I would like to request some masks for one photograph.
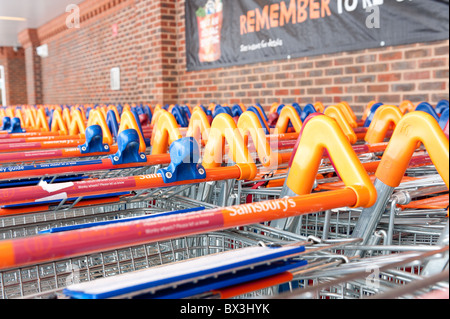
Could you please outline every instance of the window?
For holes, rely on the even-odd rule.
[[[6,105],[6,90],[5,85],[6,87],[6,82],[4,72],[4,67],[0,65],[0,106],[2,105]]]

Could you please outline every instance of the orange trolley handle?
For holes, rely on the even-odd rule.
[[[430,115],[424,112],[416,111],[404,115],[397,125],[385,151],[380,163],[375,173],[376,178],[374,184],[378,194],[378,198],[375,204],[371,207],[363,209],[352,234],[352,238],[363,238],[363,244],[367,243],[372,235],[393,192],[400,184],[406,171],[419,142],[423,143],[432,161],[448,188],[449,170],[449,141],[435,119]],[[345,253],[348,255],[363,255],[364,251],[356,250]]]
[[[333,119],[321,115],[311,119],[305,127],[288,178],[288,185],[301,196],[235,206],[159,218],[144,222],[121,223],[103,227],[8,240],[0,242],[0,269],[4,269],[85,254],[185,236],[275,220],[346,206],[367,206],[376,200],[376,193],[367,175],[352,149],[347,139]],[[61,185],[42,185],[38,187],[20,188],[27,191],[29,196],[36,197],[36,192],[54,197],[59,194],[73,193],[75,187],[82,193],[86,190],[92,193],[93,186],[99,192],[107,189],[124,190],[174,186],[179,184],[165,184],[160,174],[153,176],[141,176],[80,183],[68,183]],[[243,148],[235,156],[236,166],[215,168],[208,170],[206,180],[189,182],[194,183],[217,180],[214,175],[219,174],[227,178],[236,177],[246,178],[251,176],[249,171],[245,177],[239,167],[239,160],[250,160],[241,136],[232,130],[233,119],[228,114],[220,114],[213,123],[210,138],[206,148],[219,144],[222,149],[224,140],[238,144]],[[341,173],[346,187],[342,189],[321,193],[309,194],[325,147],[327,148]],[[24,194],[10,194],[8,190],[3,190],[0,202],[7,203],[6,197],[13,195],[17,198],[23,198]],[[219,167],[220,163],[205,162]],[[231,140],[230,134],[234,135],[236,140]],[[250,167],[251,162],[245,162]]]
[[[396,126],[403,116],[402,111],[397,107],[393,105],[381,105],[376,111],[373,119],[366,133],[365,140],[368,144],[374,144],[383,142],[389,129],[392,125]]]
[[[288,105],[284,107],[283,107],[275,127],[275,132],[273,133],[277,134],[286,133],[288,128],[289,122],[291,122],[294,127],[295,131],[296,132],[300,132],[303,124],[301,120],[300,116],[293,106]]]
[[[356,121],[356,117],[354,113],[350,107],[348,103],[344,102],[334,105],[337,107],[342,111],[347,120],[351,127],[355,128],[358,127],[358,123]]]
[[[330,106],[324,111],[324,115],[328,116],[334,119],[335,119],[339,126],[347,137],[349,141],[351,144],[355,144],[357,141],[357,136],[343,113],[340,108],[339,108],[335,106]]]
[[[324,115],[317,114],[313,117],[311,116],[305,124],[301,133],[296,151],[291,161],[290,171],[286,181],[286,186],[295,193],[299,195],[308,194],[312,191],[324,151],[327,150],[332,160],[346,187],[352,189],[356,193],[358,198],[355,207],[367,207],[372,206],[375,202],[377,197],[377,193],[368,175],[353,149],[347,138],[338,125],[336,121]]]
[[[251,136],[260,160],[264,167],[277,167],[279,163],[283,160],[277,156],[280,155],[276,152],[272,152],[268,140],[264,131],[256,114],[250,111],[246,111],[240,116],[238,121],[237,126],[240,132],[244,139],[244,143],[247,147],[248,145],[249,136]]]
[[[203,161],[203,165],[206,169],[220,167],[223,162],[223,156],[225,152],[225,140],[229,146],[229,155],[233,162],[241,169],[241,177],[238,179],[252,180],[256,176],[257,170],[255,162],[252,158],[243,138],[238,129],[233,119],[229,114],[222,113],[215,117],[212,123],[208,141],[204,150]]]
[[[189,123],[188,129],[185,137],[194,137],[198,144],[204,146],[209,138],[209,133],[211,126],[207,116],[205,112],[199,107],[195,107],[191,116]]]
[[[153,129],[151,140],[152,150],[152,155],[163,154],[168,152],[168,147],[172,142],[182,138],[182,136],[179,130],[178,125],[174,116],[169,112],[162,109],[158,111],[158,116],[155,125]]]
[[[415,111],[405,115],[398,124],[392,136],[384,154],[379,167],[376,173],[376,177],[386,185],[393,187],[399,186],[418,143],[422,142],[429,154],[431,159],[440,175],[443,179],[448,189],[449,186],[449,141],[435,119],[430,115],[424,112],[419,111]]]
[[[144,138],[136,120],[135,116],[133,114],[129,109],[126,109],[122,112],[120,125],[119,127],[118,134],[119,134],[124,131],[129,129],[133,129],[137,132],[139,139],[139,152],[144,153],[145,153],[146,149],[146,144]]]
[[[405,114],[409,112],[413,112],[415,109],[415,105],[411,102],[412,101],[406,100],[400,104],[399,108],[403,114]]]

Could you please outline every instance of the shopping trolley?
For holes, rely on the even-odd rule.
[[[2,188],[8,188],[12,191],[23,186],[34,185],[40,185],[48,190],[77,181],[94,180],[143,174],[152,174],[156,166],[170,162],[169,154],[149,156],[145,154],[147,145],[143,140],[143,136],[135,132],[142,132],[135,115],[129,110],[124,110],[121,115],[121,124],[117,131],[117,144],[109,146],[102,138],[102,132],[106,131],[110,134],[102,113],[96,110],[91,110],[89,118],[91,126],[86,129],[88,140],[86,144],[88,151],[81,146],[73,150],[72,154],[64,158],[55,157],[51,152],[40,153],[36,158],[37,152],[32,152],[33,157],[29,158],[30,162],[15,164],[5,164],[1,171]],[[5,205],[0,209],[3,239],[35,234],[44,227],[49,227],[48,222],[52,222],[52,227],[84,222],[106,220],[131,216],[141,216],[142,212],[124,214],[123,209],[135,209],[148,208],[149,203],[142,199],[136,200],[139,195],[128,190],[114,193],[104,191],[101,195],[70,198],[60,198],[50,197],[45,200],[37,202],[31,202],[23,201],[15,205]],[[96,156],[96,149],[109,147],[109,152],[105,151]],[[89,135],[89,129],[94,125],[99,125],[94,134]],[[77,108],[74,112],[79,120],[81,112]],[[58,123],[58,117],[52,119],[53,124]],[[5,154],[8,155],[17,155],[17,153]]]
[[[10,153],[8,154],[1,154],[0,163],[11,163],[23,161],[59,160],[64,159],[84,157],[88,156],[109,155],[117,152],[117,147],[110,149],[116,136],[112,136],[111,132],[103,114],[100,110],[94,110],[90,112],[89,120],[84,121],[80,107],[72,112],[72,118],[66,125],[63,121],[60,110],[56,110],[47,120],[52,122],[51,131],[47,128],[47,131],[18,133],[14,134],[2,135],[1,142],[4,149],[2,153]],[[125,122],[122,130],[129,128],[137,130],[140,139],[143,139],[142,134],[142,128],[138,126],[135,119],[131,117],[130,111],[125,111],[123,115]],[[41,108],[39,113],[43,114],[44,110]]]
[[[180,186],[175,186],[175,188],[170,189],[166,189],[162,191],[160,190],[155,191],[158,192],[162,192],[167,197],[161,196],[163,197],[160,197],[165,199],[159,202],[170,203],[170,198],[174,199],[176,198],[177,200],[173,202],[177,202],[179,200],[183,200],[187,203],[189,203],[194,206],[199,204],[202,201],[192,199],[185,196],[187,192],[191,192],[193,190],[186,186],[178,187]],[[239,206],[239,210],[232,210],[234,214],[238,214],[242,213],[243,217],[246,214],[250,213],[256,211],[254,210],[262,209],[262,206],[253,205],[249,203],[247,206]],[[347,194],[350,198],[350,191],[348,194],[344,193],[340,193],[338,194],[340,195],[333,199],[337,201],[341,200],[341,205],[334,203],[336,205],[340,207],[343,206],[353,206],[351,205],[345,204],[345,200],[341,197],[343,196],[347,196]],[[337,158],[334,164],[341,163],[340,166],[344,162],[344,158]],[[229,167],[226,172],[235,172],[237,173],[236,167]],[[258,221],[261,222],[269,220],[275,218],[272,216],[268,217],[268,216],[265,218]],[[288,206],[280,201],[276,202],[272,202],[275,204],[279,206],[284,205]],[[320,156],[316,156],[317,163],[320,163],[322,157],[320,153]],[[320,209],[323,210],[327,209],[326,205],[321,205]],[[313,182],[309,183],[310,187],[312,187],[312,185],[316,176],[313,176],[312,181]],[[137,194],[136,199],[140,196],[145,196],[146,194],[142,193],[144,194]],[[238,185],[237,189],[242,191],[242,185]],[[247,201],[249,195],[244,193],[244,197]],[[165,205],[163,204],[156,204],[157,200],[153,200],[156,206],[159,205]],[[318,123],[321,121],[317,120],[313,123]],[[281,232],[281,230],[275,230],[275,232]],[[362,193],[361,195],[363,198],[365,194]],[[309,123],[307,127],[312,127]],[[350,150],[350,149],[347,144],[347,149]],[[349,180],[347,177],[346,181],[348,182]],[[298,192],[302,193],[302,189]],[[235,198],[241,198],[241,196],[237,197]],[[366,186],[369,188],[370,190],[370,186]],[[348,201],[348,198],[344,198],[347,199]],[[312,137],[311,140],[313,140]],[[352,180],[352,178],[349,179]],[[252,171],[251,169],[250,172]],[[359,171],[361,170],[356,170]],[[290,174],[292,173],[291,171]],[[253,173],[248,173],[251,174]],[[357,203],[360,204],[362,203]],[[163,206],[166,207],[168,206]],[[339,200],[338,199],[339,196]]]
[[[448,298],[448,271],[436,273],[430,276],[423,276],[398,269],[423,264],[441,254],[448,252],[448,247],[436,247],[428,251],[416,247],[404,246],[410,252],[401,252],[394,255],[370,257],[360,261],[342,264],[338,267],[325,269],[321,267],[311,270],[299,270],[295,277],[302,284],[300,288],[290,292],[281,294],[271,298],[294,299],[382,299],[405,298],[409,299],[422,298],[443,299]]]
[[[9,172],[2,172],[2,177],[5,179],[11,176],[20,177],[29,177],[38,176],[44,172],[52,172],[52,174],[82,171],[93,171],[101,169],[110,171],[100,176],[100,179],[105,179],[111,175],[117,175],[117,171],[123,176],[128,174],[123,168],[126,166],[127,168],[136,166],[138,168],[145,166],[140,160],[137,164],[129,163],[113,166],[109,160],[106,164],[104,159],[102,161],[92,161],[78,162],[62,163],[50,166],[41,164],[29,166],[12,167]],[[167,137],[165,142],[160,140],[165,138],[164,134],[171,136],[172,140],[180,139],[181,134],[178,130],[174,117],[169,112],[163,112],[158,123],[163,123],[154,131],[157,133],[152,136],[152,157],[147,157],[147,162],[154,164],[159,164],[168,163],[168,156],[164,152],[168,147]],[[257,147],[258,154],[262,153],[260,157],[265,165],[271,165],[271,161],[270,146],[257,142],[256,145],[261,144],[267,148]],[[243,128],[249,124],[255,124],[255,116],[251,113],[245,113],[239,120],[238,127],[241,127],[240,122]],[[219,124],[217,126],[223,131],[233,127],[231,120],[224,117],[218,117]],[[278,155],[278,161],[282,163],[287,161],[291,153],[283,153],[285,154],[275,154],[275,158]],[[248,157],[245,145],[241,148],[245,154],[244,157]],[[23,191],[20,200],[25,200]],[[237,170],[234,169],[234,176],[237,177]],[[43,184],[46,188],[50,189],[53,187]],[[132,169],[130,173],[136,173],[136,169]],[[222,138],[219,132],[216,138]],[[222,198],[228,198],[224,192]],[[260,142],[265,137],[259,137]],[[78,204],[75,198],[73,203]],[[111,173],[111,168],[116,169]],[[194,112],[194,116],[200,112]],[[216,145],[213,141],[210,145]],[[204,201],[205,196],[201,196]],[[85,168],[87,164],[89,169]],[[96,177],[91,174],[90,177]],[[57,187],[62,187],[65,185],[61,185]],[[248,115],[252,114],[253,118]],[[104,192],[104,188],[100,191]],[[38,200],[42,202],[42,198]],[[216,200],[213,197],[212,201]],[[15,204],[11,202],[8,204]],[[69,183],[65,186],[72,184]],[[233,140],[231,137],[229,140]],[[255,136],[253,135],[255,141]]]
[[[227,174],[228,175],[229,175],[228,172],[234,172],[239,173],[239,178],[242,173],[241,172],[241,171],[236,169],[236,167],[228,167],[223,168]],[[287,202],[285,201],[279,201],[275,203],[279,206],[282,205],[286,205]],[[209,143],[212,143],[213,139],[211,139],[207,142]],[[203,216],[202,214],[202,219],[206,217],[208,215]],[[228,229],[231,226],[227,226]],[[27,238],[24,238],[24,240],[27,240]],[[248,170],[251,172],[252,172],[252,170]],[[249,174],[251,173],[246,173]],[[219,170],[218,168],[217,170]],[[245,166],[244,167],[245,169]]]
[[[420,156],[410,161],[409,167],[405,172],[408,176],[397,190],[389,206],[380,209],[382,214],[386,209],[387,214],[383,214],[383,218],[378,221],[377,225],[379,229],[375,231],[370,243],[361,246],[367,256],[378,255],[384,255],[390,250],[395,251],[400,247],[412,250],[419,245],[435,245],[445,233],[448,209],[448,188],[441,177],[437,173],[435,167],[427,165],[429,159],[428,155]],[[345,208],[331,210],[317,214],[298,217],[295,226],[290,225],[289,230],[304,235],[314,235],[326,239],[331,238],[349,238],[353,233],[361,214],[360,209],[353,210]],[[377,118],[389,118],[379,126],[377,135],[368,129],[366,139],[378,142],[383,141],[387,136],[389,125],[397,126],[403,115],[396,109],[391,106],[383,106],[378,108]],[[267,181],[256,184],[249,197],[252,201],[260,194],[278,194],[280,190],[259,190],[270,184],[273,177],[269,177]],[[398,205],[408,209],[408,203],[415,198],[429,196],[416,204],[412,203],[410,207],[421,207],[422,210],[399,212]],[[409,268],[406,278],[410,272],[417,274],[426,274],[420,265],[414,269]],[[330,179],[324,179],[319,187],[331,188],[338,185],[330,185]],[[444,161],[448,155],[448,150],[441,153]],[[375,249],[381,242],[385,249]],[[445,139],[441,137],[441,143],[445,146]],[[445,127],[439,120],[441,129]],[[406,201],[405,205],[401,205],[400,201]],[[388,248],[394,242],[395,246]],[[449,175],[444,172],[442,176]],[[429,119],[429,124],[434,122]],[[439,128],[434,131],[439,132]]]
[[[417,180],[407,181],[398,185],[390,200],[378,206],[374,206],[362,212],[357,212],[357,218],[353,219],[349,212],[345,211],[344,218],[341,218],[341,211],[329,211],[325,213],[326,220],[321,224],[310,222],[308,226],[317,231],[324,225],[331,230],[339,232],[338,221],[343,226],[340,231],[340,235],[358,237],[362,233],[357,233],[353,227],[361,227],[362,222],[365,226],[368,219],[361,221],[361,214],[372,215],[379,213],[378,218],[383,217],[377,221],[377,228],[372,237],[359,246],[358,250],[350,250],[343,253],[350,256],[361,255],[366,256],[366,261],[376,266],[374,258],[385,258],[393,252],[421,250],[437,250],[444,255],[433,261],[427,262],[423,260],[419,263],[396,269],[400,264],[390,265],[394,268],[387,273],[381,273],[384,267],[378,266],[372,269],[377,269],[377,287],[367,284],[367,270],[351,276],[335,279],[340,270],[334,271],[333,277],[322,280],[326,273],[321,272],[319,277],[314,278],[314,288],[299,291],[292,297],[309,298],[364,298],[378,293],[378,298],[388,298],[406,295],[413,298],[418,294],[434,290],[441,291],[448,295],[448,272],[445,274],[445,264],[448,260],[448,201],[448,174],[446,169],[438,176],[435,167],[406,168],[404,165],[401,176],[397,175],[399,181],[404,171],[410,176],[418,177]],[[440,138],[431,138],[428,134],[429,142],[428,147],[437,147],[431,143],[443,143],[445,151],[440,155],[446,162],[448,141],[442,133]],[[409,129],[414,129],[408,124],[399,123],[400,129],[393,134],[395,146],[401,148],[395,141],[399,135],[408,136],[412,139]],[[432,123],[435,127],[434,131],[441,133],[435,122],[428,116],[427,124],[421,125],[421,129],[426,129],[427,125]],[[416,113],[407,118],[421,121],[427,117],[422,114]],[[320,235],[330,236],[331,232],[326,229]],[[393,149],[387,149],[384,159],[389,159],[389,153]],[[380,289],[380,278],[387,287]],[[422,132],[421,137],[426,140],[427,135]],[[391,171],[386,170],[383,175],[392,174]],[[351,270],[356,272],[357,266]],[[424,284],[416,284],[417,280]],[[382,173],[377,169],[377,175]],[[372,214],[366,214],[369,209]],[[330,216],[337,216],[334,220]],[[387,289],[392,291],[383,293]],[[447,165],[442,163],[442,168]],[[401,283],[401,287],[396,285]]]

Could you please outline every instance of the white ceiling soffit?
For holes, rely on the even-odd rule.
[[[61,15],[66,13],[67,6],[71,4],[79,4],[85,0],[0,0],[0,46],[20,46],[18,39],[18,33],[27,28],[37,28],[44,24]]]

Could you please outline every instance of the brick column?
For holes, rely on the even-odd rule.
[[[15,49],[12,47],[0,47],[0,65],[4,65],[5,79],[6,101],[9,105],[27,104],[26,82],[25,69],[24,50],[21,48]]]
[[[136,0],[136,25],[135,36],[137,48],[136,48],[138,67],[138,88],[137,92],[139,100],[148,102],[154,104],[173,104],[178,102],[177,80],[177,39],[176,16],[176,0],[170,0],[148,1],[142,0]]]
[[[25,58],[26,78],[27,88],[28,104],[34,105],[43,103],[42,81],[41,66],[41,59],[36,52],[36,48],[40,45],[40,41],[36,29],[26,29],[19,33],[18,37],[19,41],[24,49],[25,53]]]

